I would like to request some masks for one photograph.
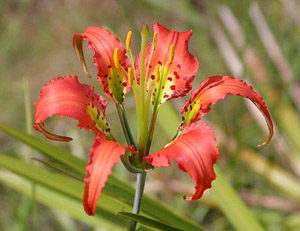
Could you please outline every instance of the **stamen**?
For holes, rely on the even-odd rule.
[[[154,32],[152,43],[153,44],[151,48],[151,52],[149,58],[148,57],[148,62],[146,68],[146,78],[148,78],[149,71],[151,59],[152,59],[153,54],[157,47],[157,32]]]
[[[159,67],[157,64],[155,67],[155,82],[158,83],[160,79],[160,74]]]
[[[133,83],[133,81],[132,76],[133,78],[132,71],[132,67],[129,67],[128,70],[128,82],[131,87]]]
[[[120,67],[119,56],[119,49],[117,48],[114,49],[114,54],[113,58],[114,64],[117,69],[120,69],[121,65]]]
[[[132,31],[128,31],[126,39],[126,48],[127,50],[131,50],[131,43],[132,35]]]
[[[153,50],[156,50],[157,46],[157,33],[155,30],[153,37]]]
[[[174,59],[175,51],[175,47],[172,43],[169,48],[169,57],[167,63],[167,64],[171,64]]]

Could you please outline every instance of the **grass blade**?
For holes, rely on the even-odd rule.
[[[117,212],[116,215],[117,216],[133,221],[137,221],[137,222],[163,231],[171,231],[169,230],[176,231],[183,231],[180,229],[178,229],[174,227],[160,222],[149,218],[144,216],[131,213],[125,212]]]
[[[75,218],[89,225],[96,227],[102,227],[107,229],[112,230],[120,229],[125,226],[125,222],[119,219],[117,219],[113,212],[110,212],[105,210],[101,210],[101,214],[97,213],[94,217],[87,216],[82,208],[82,202],[63,193],[38,184],[36,186],[36,200],[41,203],[53,209],[62,210],[66,212]],[[7,172],[1,171],[0,177],[0,181],[6,185],[28,196],[31,196],[31,181],[26,179]]]

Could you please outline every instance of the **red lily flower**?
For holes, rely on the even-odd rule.
[[[214,76],[209,78],[193,91],[191,98],[182,108],[182,123],[179,128],[180,135],[164,148],[150,155],[149,154],[157,113],[160,105],[170,99],[185,96],[191,90],[194,77],[198,69],[198,60],[188,52],[188,42],[193,31],[183,32],[171,31],[157,23],[153,25],[154,34],[152,43],[146,48],[148,30],[145,26],[142,30],[142,50],[134,61],[130,46],[132,32],[127,33],[126,49],[117,37],[104,28],[96,27],[89,27],[82,33],[75,34],[73,38],[73,46],[87,76],[90,77],[85,61],[82,46],[84,40],[88,42],[88,47],[94,51],[94,63],[98,70],[98,79],[108,97],[113,99],[118,109],[124,132],[128,142],[128,147],[117,143],[111,133],[109,123],[105,114],[106,100],[94,92],[94,88],[88,85],[79,83],[77,76],[58,77],[47,83],[41,91],[40,99],[34,104],[36,110],[34,128],[50,139],[60,141],[71,141],[71,138],[53,134],[47,131],[44,124],[46,119],[55,115],[70,117],[76,119],[79,127],[93,131],[95,135],[94,142],[90,150],[89,162],[86,167],[85,186],[83,201],[85,210],[88,215],[94,214],[99,196],[115,164],[119,162],[120,157],[132,155],[124,165],[143,171],[147,168],[147,164],[160,167],[169,166],[171,158],[176,161],[179,168],[189,174],[196,185],[196,191],[192,197],[185,197],[186,200],[194,200],[201,197],[205,189],[211,187],[211,181],[216,178],[212,167],[218,157],[218,150],[213,132],[207,124],[201,123],[195,123],[204,115],[209,112],[211,106],[229,94],[248,98],[258,107],[265,117],[269,127],[269,137],[262,145],[268,144],[273,134],[273,124],[267,108],[261,96],[257,93],[251,87],[241,80],[226,76]],[[128,91],[131,85],[137,102],[138,133],[139,139],[137,159],[134,158],[137,153],[134,149],[134,142],[127,124],[123,103],[125,95]],[[148,119],[151,105],[151,101],[153,114],[150,123]],[[119,110],[124,110],[121,114]]]
[[[215,179],[215,174],[213,170],[213,165],[216,161],[219,154],[213,132],[206,123],[195,124],[197,121],[210,111],[210,106],[215,104],[216,102],[225,98],[227,94],[234,95],[238,95],[250,99],[259,109],[263,113],[269,128],[269,135],[266,141],[257,147],[265,146],[271,139],[273,135],[273,124],[267,108],[261,96],[242,80],[227,76],[214,76],[201,83],[199,88],[193,91],[191,97],[182,108],[181,112],[182,116],[182,123],[179,130],[183,129],[181,135],[161,150],[154,153],[149,156],[145,157],[145,161],[153,166],[164,167],[169,166],[172,158],[178,165],[179,169],[188,172],[196,186],[194,195],[191,197],[185,197],[185,200],[192,200],[199,199],[203,194],[206,189],[211,187],[211,181]]]

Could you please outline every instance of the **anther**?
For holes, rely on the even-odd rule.
[[[171,64],[174,59],[175,51],[175,47],[172,43],[169,48],[169,57],[167,63],[170,64]]]
[[[153,37],[153,50],[156,50],[157,46],[157,33],[155,30]]]
[[[119,54],[119,49],[117,48],[114,49],[114,54],[113,58],[114,64],[117,69],[120,69]]]
[[[126,49],[129,50],[131,49],[131,43],[132,35],[132,31],[128,31],[126,39]]]
[[[132,78],[132,67],[129,67],[128,70],[128,82],[131,87],[132,85],[132,81],[133,83]]]
[[[159,67],[157,64],[155,67],[155,82],[158,83],[160,79],[160,76]]]

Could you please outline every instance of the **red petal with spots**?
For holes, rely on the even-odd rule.
[[[216,104],[219,100],[223,100],[227,95],[236,95],[244,97],[250,99],[257,107],[261,111],[264,116],[268,126],[269,130],[269,135],[265,142],[259,146],[266,145],[271,139],[273,135],[273,125],[272,120],[267,107],[262,97],[258,93],[254,91],[252,87],[241,80],[233,77],[227,76],[214,76],[207,78],[207,80],[201,83],[199,88],[194,90],[192,93],[191,99],[184,105],[181,111],[185,119],[184,123],[194,122],[199,120],[206,114],[210,111],[212,105]],[[199,109],[191,111],[196,104],[199,103]]]
[[[46,119],[55,115],[70,117],[78,120],[78,127],[96,132],[100,131],[95,126],[93,121],[87,111],[87,104],[91,104],[93,108],[104,114],[105,113],[106,103],[105,99],[99,96],[94,93],[94,88],[88,85],[79,83],[77,76],[67,76],[65,77],[58,77],[48,82],[42,89],[40,95],[40,99],[35,104],[35,119],[34,128],[38,131],[42,132],[47,138],[60,141],[68,141],[72,140],[71,138],[59,136],[46,131],[44,127],[44,122]]]
[[[177,164],[179,169],[189,174],[196,185],[194,195],[191,197],[184,197],[187,201],[199,199],[205,190],[211,187],[211,183],[216,177],[213,168],[213,166],[218,157],[218,150],[216,141],[214,137],[214,133],[208,125],[203,123],[198,124],[193,124],[186,126],[181,135],[164,148],[146,157],[145,161],[153,166],[162,167],[166,167],[170,165],[170,160],[174,160]]]
[[[82,45],[82,40],[88,41],[88,47],[94,51],[94,64],[98,69],[98,74],[97,74],[99,81],[102,85],[106,94],[110,97],[114,98],[118,101],[122,101],[118,97],[122,97],[122,93],[126,94],[129,90],[129,85],[127,80],[127,76],[121,71],[116,69],[113,59],[114,53],[114,49],[117,48],[119,49],[119,60],[121,65],[126,69],[129,67],[130,63],[128,59],[125,55],[126,51],[120,40],[109,31],[103,28],[99,27],[89,27],[82,33],[78,33],[73,36],[73,44],[75,51],[79,58],[87,75],[90,77],[85,62],[83,54]],[[114,92],[114,87],[120,88]],[[120,95],[116,96],[119,91]]]
[[[112,169],[119,161],[121,156],[125,154],[126,150],[134,151],[132,147],[123,146],[113,141],[106,140],[105,136],[100,134],[95,137],[94,143],[91,148],[90,151],[89,161],[86,167],[86,175],[84,180],[85,186],[83,200],[84,209],[88,215],[94,215],[95,210],[97,205],[97,202],[103,188],[104,187],[109,175],[112,173]]]
[[[175,55],[169,71],[166,77],[166,85],[163,91],[167,91],[162,94],[162,97],[165,101],[172,98],[185,96],[192,88],[192,84],[196,73],[198,69],[198,60],[194,56],[190,54],[188,47],[189,38],[191,37],[193,31],[182,32],[172,31],[164,27],[157,23],[153,24],[153,29],[157,34],[157,48],[154,52],[152,57],[150,61],[149,76],[146,77],[151,81],[151,76],[154,77],[154,69],[157,64],[161,66],[166,64],[168,60],[169,56],[169,48],[172,43],[175,47]],[[152,43],[147,47],[146,54],[146,64],[150,57],[151,47],[152,49]],[[139,65],[139,55],[136,62],[137,68]]]

